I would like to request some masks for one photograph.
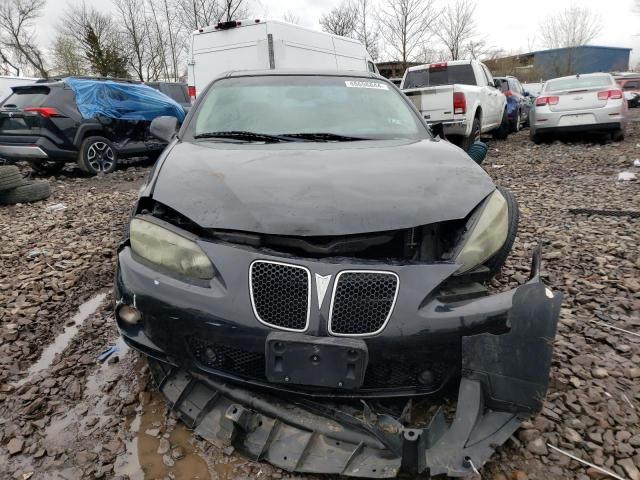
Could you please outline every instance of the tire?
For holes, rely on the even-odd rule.
[[[60,172],[64,168],[65,164],[64,162],[48,161],[40,161],[38,162],[31,162],[30,165],[32,169],[35,173],[45,175],[49,175],[54,174]]]
[[[511,133],[515,133],[519,132],[521,127],[520,111],[518,108],[515,112],[514,119],[515,117],[515,122],[511,123],[510,126],[510,131]]]
[[[85,139],[82,143],[79,154],[78,163],[79,168],[90,175],[94,176],[100,173],[111,173],[117,167],[117,153],[111,141],[106,138],[98,136],[92,136]]]
[[[8,165],[6,166],[0,166],[0,191],[5,191],[13,189],[23,184],[23,179],[17,166]]]
[[[7,205],[19,203],[27,203],[47,199],[50,195],[49,183],[46,181],[24,181],[21,185],[11,190],[0,192],[0,205]]]
[[[476,141],[480,139],[481,130],[480,119],[477,117],[475,117],[473,122],[471,131],[469,136],[460,137],[460,139],[456,144],[466,152],[470,149],[470,148]]]
[[[619,142],[625,139],[625,133],[623,129],[617,129],[611,133],[611,140],[615,142]]]
[[[533,130],[530,130],[530,139],[537,145],[541,144],[543,141],[543,139],[540,134],[536,134]]]
[[[500,127],[492,132],[493,138],[500,140],[504,140],[508,137],[510,128],[507,111],[505,108],[503,115]]]
[[[488,260],[483,264],[490,270],[486,275],[485,280],[489,280],[499,273],[503,266],[512,248],[518,231],[519,219],[519,208],[516,199],[510,191],[499,186],[498,189],[503,195],[507,203],[508,211],[508,234],[506,240],[498,252],[497,252]]]

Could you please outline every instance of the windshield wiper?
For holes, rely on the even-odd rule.
[[[258,141],[271,142],[271,143],[296,141],[296,139],[284,136],[245,131],[218,131],[216,132],[210,132],[197,134],[193,137],[197,139],[216,138],[227,138],[253,142]]]
[[[339,142],[356,141],[369,140],[371,139],[366,138],[342,135],[330,133],[319,132],[317,133],[287,133],[283,136],[299,139],[314,141],[324,141],[328,142],[332,141]]]

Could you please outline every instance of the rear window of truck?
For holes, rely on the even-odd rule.
[[[454,84],[473,85],[477,84],[472,66],[469,64],[464,65],[452,65],[444,67],[439,67],[431,70],[427,68],[419,70],[409,71],[406,76],[403,89],[417,88],[422,88],[441,85],[450,85]]]

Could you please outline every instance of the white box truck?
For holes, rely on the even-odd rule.
[[[208,85],[212,80],[225,71],[281,69],[312,69],[368,71],[377,72],[374,62],[362,44],[356,40],[331,34],[276,20],[261,20],[257,19],[225,22],[199,29],[192,34],[188,64],[188,82],[189,94],[192,99]]]

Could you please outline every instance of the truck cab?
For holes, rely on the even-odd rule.
[[[491,132],[496,138],[506,138],[509,131],[508,120],[506,116],[506,98],[502,92],[496,88],[492,74],[484,64],[476,60],[460,60],[456,61],[432,63],[409,68],[405,73],[400,87],[412,101],[426,120],[434,129],[442,132],[446,137],[466,150],[482,134]]]

